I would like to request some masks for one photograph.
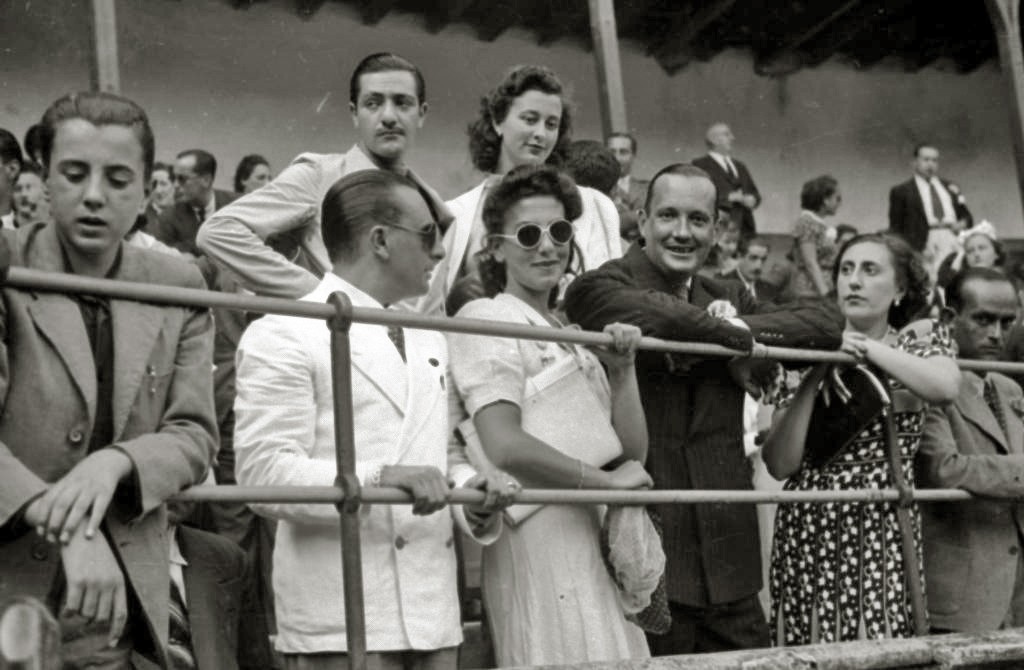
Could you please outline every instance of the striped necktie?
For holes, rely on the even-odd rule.
[[[176,583],[172,579],[170,585],[169,630],[168,649],[172,670],[196,670],[196,664],[192,649],[192,642],[187,613],[182,595]]]

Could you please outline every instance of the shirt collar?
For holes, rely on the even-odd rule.
[[[342,291],[346,293],[354,306],[376,308],[380,309],[385,307],[383,304],[359,288],[332,272],[326,272],[322,281],[322,286],[331,292],[338,291]]]
[[[189,565],[181,551],[177,536],[177,526],[172,525],[169,530],[169,559],[171,564],[185,567]]]
[[[204,215],[207,217],[211,216],[216,210],[216,202],[215,191],[211,189],[208,201],[205,205]],[[197,210],[198,212],[198,208],[193,208]]]
[[[118,249],[115,259],[104,278],[109,279],[116,278],[119,271],[122,258],[123,248],[123,243],[119,243]],[[58,239],[65,273],[70,274],[75,274],[69,257],[66,251],[64,243],[58,235]]]

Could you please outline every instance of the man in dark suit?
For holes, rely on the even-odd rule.
[[[697,275],[720,230],[716,215],[714,185],[707,173],[691,165],[675,164],[654,176],[641,223],[643,246],[633,245],[626,255],[580,277],[567,289],[566,308],[570,319],[590,330],[601,330],[607,323],[620,322],[638,325],[646,335],[667,339],[709,342],[749,351],[756,340],[775,345],[827,348],[838,346],[842,319],[825,305],[810,305],[777,312],[759,306],[741,286]],[[666,655],[769,646],[769,631],[757,597],[762,581],[757,515],[752,505],[700,504],[696,505],[658,505],[653,508],[661,520],[667,561],[665,579],[674,624],[667,635],[647,637],[653,654]],[[752,489],[751,468],[744,455],[742,414],[745,389],[757,393],[751,375],[774,369],[747,358],[727,359],[640,352],[636,362],[650,439],[647,469],[659,489]],[[708,311],[711,304],[716,313],[729,302],[739,318],[719,318]]]
[[[202,256],[202,252],[196,245],[196,234],[202,222],[217,210],[236,199],[237,194],[213,188],[217,165],[215,158],[209,153],[201,149],[192,149],[179,153],[174,164],[175,205],[161,212],[156,227],[150,231],[159,241],[194,257]]]
[[[171,569],[170,648],[172,659],[178,654],[188,654],[197,670],[263,670],[272,666],[269,637],[263,618],[258,615],[259,605],[251,577],[251,565],[244,551],[230,540],[216,534],[179,524],[194,509],[190,503],[171,503],[168,507],[170,524],[168,529],[169,553]]]
[[[963,370],[959,396],[949,405],[931,407],[927,414],[917,461],[919,485],[942,488],[962,488],[983,497],[967,502],[960,501],[922,505],[923,553],[928,593],[929,618],[935,632],[985,633],[1001,627],[1024,626],[1024,504],[1011,499],[1024,496],[1024,395],[1017,383],[998,373],[979,374]],[[990,268],[970,268],[947,289],[947,302],[956,313],[952,328],[961,356],[971,359],[1000,360],[1006,333],[1020,315],[1015,288],[1005,275]]]
[[[620,178],[611,193],[611,197],[619,213],[620,219],[620,229],[622,238],[631,241],[637,237],[638,219],[638,211],[642,208],[650,181],[637,178],[632,175],[632,169],[637,150],[637,142],[634,136],[628,133],[616,132],[606,137],[606,146],[614,155],[620,166]]]
[[[913,248],[923,253],[927,262],[934,270],[948,254],[956,250],[956,233],[973,224],[973,218],[957,185],[938,177],[939,163],[939,150],[930,144],[920,144],[914,148],[913,161],[914,176],[907,181],[893,187],[889,196],[889,231],[902,235]]]
[[[729,211],[731,220],[739,226],[741,238],[750,237],[756,235],[756,227],[753,211],[760,205],[761,197],[749,171],[744,163],[732,157],[734,136],[727,124],[719,122],[710,126],[706,133],[705,139],[708,150],[707,154],[693,160],[692,164],[707,172],[715,185],[717,193],[717,208]]]
[[[754,300],[773,302],[778,297],[779,287],[762,279],[763,269],[770,250],[770,243],[764,237],[755,237],[748,239],[740,239],[738,247],[738,261],[736,267],[726,272],[719,274],[717,278],[727,281],[738,282]]]

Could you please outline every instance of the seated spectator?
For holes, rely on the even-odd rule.
[[[791,278],[789,292],[796,298],[827,296],[833,290],[832,269],[837,249],[836,242],[837,230],[826,223],[825,218],[836,213],[842,200],[837,180],[827,174],[811,180],[804,184],[800,196],[802,211],[794,226],[793,232],[794,242],[790,257],[796,268]]]
[[[859,233],[858,229],[853,225],[846,223],[841,223],[836,226],[836,237],[835,244],[837,249],[842,247],[850,240],[858,235]]]
[[[175,201],[175,191],[173,169],[169,164],[158,161],[154,163],[152,175],[150,180],[145,212],[146,221],[144,228],[151,233],[159,227],[159,217],[165,212],[173,208]]]
[[[437,332],[355,323],[350,330],[357,475],[363,486],[395,486],[413,495],[413,506],[365,506],[360,510],[367,642],[371,667],[455,668],[461,637],[452,515],[465,533],[489,542],[500,529],[501,517],[489,511],[505,504],[518,485],[504,474],[487,481],[454,452],[449,462],[445,374],[448,356],[443,337]],[[329,329],[310,329],[308,319],[269,315],[253,322],[241,338],[237,356],[235,437],[236,473],[240,485],[326,486],[337,479]],[[427,292],[430,273],[443,254],[439,223],[414,181],[388,170],[363,170],[342,177],[325,195],[321,216],[324,246],[335,264],[317,289],[303,299],[323,303],[334,291],[344,291],[356,306],[380,309]],[[340,532],[336,510],[324,504],[253,504],[254,511],[278,520],[273,571],[278,650],[284,654],[285,669],[348,667],[345,613],[342,592]],[[489,505],[457,507],[439,514],[446,504],[450,479],[457,486],[488,488]]]
[[[16,227],[21,227],[40,222],[49,222],[51,216],[49,195],[44,180],[45,176],[41,165],[30,161],[25,161],[14,185],[13,200]]]
[[[44,158],[42,150],[42,136],[43,130],[42,125],[37,123],[32,125],[26,132],[23,145],[26,158],[27,161],[31,161],[39,165],[44,165]]]
[[[642,467],[647,451],[647,431],[633,362],[640,333],[637,327],[612,324],[604,329],[616,337],[617,347],[592,353],[572,345],[449,333],[452,377],[460,399],[467,409],[484,452],[493,463],[529,485],[544,488],[590,488],[631,489],[651,486],[651,480]],[[591,661],[616,661],[650,656],[643,631],[624,617],[614,582],[605,569],[599,545],[600,520],[594,507],[548,504],[513,527],[506,525],[497,541],[483,549],[482,587],[499,667],[549,665]],[[479,261],[481,279],[488,297],[466,304],[456,316],[564,328],[552,309],[561,278],[575,252],[572,223],[583,211],[576,184],[550,166],[521,166],[508,173],[491,191],[482,209],[486,249]],[[525,430],[523,416],[531,381],[572,360],[586,378],[585,385],[611,424],[622,448],[608,471],[565,453]],[[579,398],[563,398],[559,402],[580,402]]]
[[[65,667],[125,668],[144,660],[169,668],[168,640],[169,564],[166,540],[166,498],[203,479],[217,445],[211,379],[212,320],[206,310],[145,304],[108,298],[36,292],[4,287],[0,321],[4,334],[0,355],[4,391],[0,427],[0,602],[18,594],[44,599],[60,616]],[[36,270],[201,289],[202,279],[192,264],[122,243],[141,210],[154,152],[153,134],[144,111],[131,101],[108,93],[79,93],[56,100],[43,115],[43,152],[48,169],[53,221],[3,233],[19,264]]]
[[[169,651],[172,659],[172,668],[193,668],[197,670],[266,670],[270,665],[269,637],[262,617],[254,615],[259,608],[258,600],[252,588],[251,567],[244,551],[231,541],[216,534],[184,524],[195,504],[175,502],[168,506],[168,533],[171,591]]]
[[[730,217],[727,213],[721,221],[722,231],[717,240],[712,247],[699,274],[711,278],[733,271],[737,264],[736,256],[741,240],[741,232],[739,226],[731,221]]]
[[[971,501],[939,502],[922,505],[925,568],[931,632],[987,633],[998,628],[1024,626],[1024,504],[1011,499],[1024,497],[1024,397],[1017,383],[997,372],[979,373],[964,370],[957,397],[949,404],[928,409],[917,461],[918,482],[922,487],[961,488],[981,497]],[[947,289],[947,305],[955,314],[951,327],[962,358],[1000,361],[1007,332],[1018,318],[1020,310],[1014,286],[1008,278],[992,268],[973,267],[964,270]]]
[[[612,152],[620,167],[620,175],[610,195],[617,209],[620,220],[620,230],[629,233],[621,236],[631,242],[639,238],[639,213],[645,206],[645,200],[650,181],[633,175],[633,166],[637,153],[637,140],[633,134],[622,132],[614,132],[606,137],[606,146]]]
[[[763,272],[765,263],[770,252],[770,244],[765,237],[755,237],[739,241],[737,260],[735,267],[730,271],[719,273],[716,277],[726,280],[739,281],[753,299],[771,302],[775,300],[779,292],[778,287],[762,279]]]
[[[23,160],[21,148],[15,136],[7,130],[0,128],[0,229],[11,229],[15,228],[13,205],[13,194],[15,182],[20,171]]]
[[[235,194],[242,195],[253,192],[268,183],[272,177],[269,163],[266,158],[258,154],[250,154],[243,157],[236,168],[233,182]]]
[[[159,240],[193,257],[201,257],[202,251],[196,246],[196,235],[201,224],[212,214],[237,198],[234,193],[213,188],[217,167],[216,159],[209,153],[201,149],[193,149],[178,153],[173,170],[175,189],[175,205],[161,212],[156,227],[149,231]]]
[[[957,238],[958,250],[947,255],[942,261],[937,272],[937,285],[944,289],[954,280],[955,275],[965,268],[981,267],[986,268],[994,268],[1005,272],[1006,254],[1001,243],[997,238],[996,230],[990,222],[984,220],[974,226],[959,233]]]
[[[907,325],[908,315],[916,313],[928,298],[928,276],[921,257],[899,236],[886,234],[857,236],[840,251],[832,271],[837,300],[846,322],[841,349],[863,365],[856,367],[820,363],[804,373],[799,383],[783,384],[779,405],[762,449],[762,457],[773,478],[788,479],[783,489],[795,491],[896,488],[900,480],[906,481],[921,440],[921,428],[927,403],[945,403],[956,396],[959,374],[947,328],[924,320]],[[918,596],[923,592],[918,510],[881,503],[830,502],[816,505],[780,504],[777,512],[770,574],[771,628],[780,646],[869,639],[903,638],[926,633],[920,625],[928,617]],[[888,377],[893,400],[899,467],[894,473],[888,446],[884,397]],[[807,575],[815,575],[814,589],[807,589]]]

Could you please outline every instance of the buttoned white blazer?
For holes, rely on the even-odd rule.
[[[269,315],[249,326],[238,348],[235,444],[237,480],[240,485],[333,485],[336,475],[329,329],[319,320]],[[447,353],[444,337],[438,332],[405,329],[406,363],[402,360],[385,327],[354,323],[351,328],[353,412],[357,473],[363,483],[376,467],[388,465],[434,465],[460,486],[475,472],[466,464],[447,467],[448,422],[446,385]],[[360,509],[362,560],[368,650],[375,651],[406,649],[428,650],[458,645],[461,638],[452,514],[446,509],[428,516],[413,516],[410,505],[365,505]],[[279,519],[273,559],[273,581],[278,631],[276,647],[283,652],[304,653],[346,650],[338,512],[330,505],[254,504],[257,512]],[[324,302],[333,291],[346,291],[355,306],[380,308],[381,304],[330,272],[304,300]],[[454,508],[456,517],[465,525],[460,506]]]

